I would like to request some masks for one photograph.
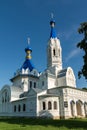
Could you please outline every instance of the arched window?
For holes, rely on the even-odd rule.
[[[16,104],[14,107],[14,112],[16,112]]]
[[[57,109],[57,103],[58,102],[54,101],[54,109]]]
[[[75,115],[75,102],[73,100],[70,102],[71,112],[71,116],[74,117]]]
[[[4,103],[4,97],[2,97],[2,103]]]
[[[44,81],[42,81],[42,86],[44,86]]]
[[[36,82],[34,82],[34,88],[36,88]]]
[[[7,102],[7,98],[5,96],[5,102]]]
[[[52,108],[52,104],[49,100],[48,105],[48,110],[51,110]]]
[[[55,56],[55,49],[53,49],[53,56]]]
[[[81,100],[78,100],[76,103],[77,112],[77,116],[82,116],[82,106],[83,104]]]
[[[43,110],[47,109],[46,108],[46,104],[47,103],[43,102]]]
[[[7,102],[7,90],[5,93],[5,102]]]
[[[5,97],[7,97],[7,90],[5,93]]]
[[[21,110],[21,106],[19,104],[18,109],[19,113]]]
[[[23,104],[23,111],[26,111],[26,106],[27,105]]]
[[[30,81],[30,88],[32,88],[32,81]]]

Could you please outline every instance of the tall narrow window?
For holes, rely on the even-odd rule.
[[[2,103],[4,103],[4,97],[2,97]]]
[[[57,103],[58,102],[54,101],[54,109],[57,109]]]
[[[42,86],[44,86],[44,81],[42,81]]]
[[[50,101],[48,103],[48,110],[51,110],[52,109],[52,105]]]
[[[43,110],[47,109],[46,108],[46,105],[44,101],[43,103]]]
[[[23,111],[26,111],[26,106],[27,105],[23,104]]]
[[[36,82],[34,82],[34,88],[36,88]]]
[[[5,102],[7,102],[7,92],[5,92]]]
[[[53,49],[53,56],[55,56],[55,49]]]
[[[30,88],[32,88],[32,81],[30,81]]]
[[[14,112],[16,112],[16,104],[14,107]]]
[[[18,109],[19,113],[21,110],[21,106],[19,104]]]

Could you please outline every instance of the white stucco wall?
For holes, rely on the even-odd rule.
[[[40,95],[39,100],[39,116],[43,117],[44,116],[51,117],[55,117],[59,118],[59,98],[57,97],[48,97],[44,96],[43,98],[43,96],[41,97]],[[48,108],[48,102],[50,101],[52,105],[52,109],[50,111]],[[54,105],[53,104],[55,100],[57,103],[57,109],[54,109]],[[45,102],[46,104],[46,108],[44,111],[43,108],[42,103]]]
[[[66,77],[64,76],[59,78],[58,79],[58,87],[62,86],[66,86]]]

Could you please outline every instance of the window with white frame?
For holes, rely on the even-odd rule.
[[[45,110],[46,108],[46,103],[44,102],[43,101],[42,106],[43,108],[41,109]]]
[[[57,103],[58,102],[54,101],[54,109],[57,109]]]
[[[52,108],[52,104],[50,100],[48,103],[48,110],[51,110]]]

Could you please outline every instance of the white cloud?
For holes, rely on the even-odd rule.
[[[74,57],[78,55],[80,55],[78,54],[82,51],[81,50],[77,48],[77,49],[72,50],[65,59],[65,62],[67,62]]]

